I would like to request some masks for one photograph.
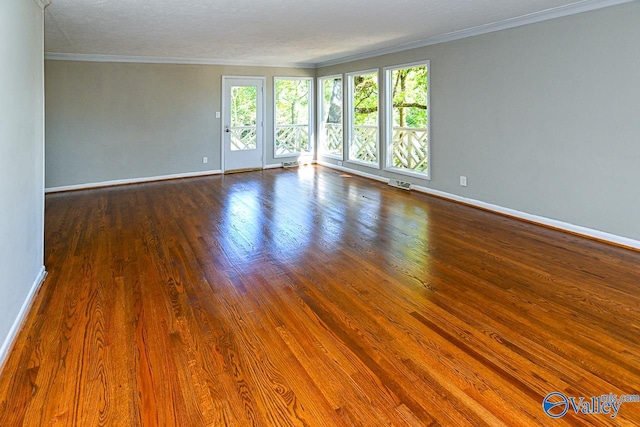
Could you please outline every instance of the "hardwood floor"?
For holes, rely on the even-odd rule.
[[[640,403],[623,403],[617,416],[577,414],[572,409],[555,421],[543,412],[542,399],[554,390],[574,397],[640,393],[640,254],[416,193],[410,193],[320,167],[293,170],[275,170],[47,195],[46,202],[46,265],[49,273],[0,377],[0,425],[153,426],[256,425],[260,426],[497,425],[640,425]]]

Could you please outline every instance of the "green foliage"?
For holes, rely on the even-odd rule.
[[[391,83],[393,98],[393,123],[395,127],[409,127],[426,128],[428,119],[427,104],[427,66],[422,66],[413,67],[395,70],[391,71]],[[358,75],[353,77],[353,90],[354,104],[353,108],[355,125],[378,125],[378,111],[379,93],[377,73]]]
[[[235,86],[231,88],[231,127],[251,126],[255,126],[257,119],[257,86]]]
[[[277,79],[275,83],[275,89],[276,121],[277,125],[285,125],[290,124],[305,125],[309,125],[309,101],[310,97],[311,81],[306,79]]]
[[[426,65],[408,68],[391,70],[392,112],[393,131],[392,150],[392,159],[394,167],[411,170],[418,172],[427,172],[429,163],[428,154],[428,91],[428,71]]]
[[[373,125],[377,126],[378,122],[378,100],[379,96],[378,79],[377,73],[372,73],[353,76],[353,83],[354,115],[353,120],[355,125]]]
[[[427,66],[417,66],[419,67],[405,68],[391,71],[391,84],[393,96],[393,123],[394,127],[407,127],[426,128],[428,119],[427,104]]]

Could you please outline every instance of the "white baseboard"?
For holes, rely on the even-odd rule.
[[[3,366],[6,358],[17,335],[20,330],[32,304],[33,299],[46,277],[47,273],[44,266],[42,266],[29,291],[28,295],[23,303],[17,316],[5,339],[0,348],[0,366]]]
[[[417,191],[441,197],[505,215],[557,229],[584,236],[612,243],[618,245],[636,249],[640,249],[640,241],[594,229],[573,224],[533,214],[512,209],[474,199],[464,197],[453,194],[415,185],[411,187]]]
[[[223,174],[223,170],[210,170],[208,171],[194,172],[147,177],[116,180],[89,183],[45,188],[45,193],[51,193],[78,190],[115,186],[132,184],[158,181],[185,178]],[[264,165],[263,170],[270,169],[281,168],[283,167],[282,163]]]
[[[271,169],[282,168],[284,167],[283,163],[276,163],[274,164],[269,164],[264,166],[263,169],[264,170]],[[316,164],[317,162],[316,160],[312,160],[310,161],[302,161],[300,164],[301,167],[304,164]]]
[[[283,164],[281,163],[276,163],[274,164],[268,164],[263,166],[263,170],[279,168],[282,168],[283,166]]]
[[[137,178],[124,179],[89,183],[65,186],[45,188],[45,193],[50,193],[68,191],[86,189],[114,186],[131,184],[149,182],[183,178],[205,176],[222,174],[222,170],[207,170],[209,171],[192,172],[157,176]]]
[[[466,204],[512,217],[546,226],[591,238],[635,249],[640,249],[640,241],[625,237],[565,222],[508,208],[474,199],[464,197],[449,193],[413,184],[411,188],[417,191]],[[318,161],[318,164],[331,168],[387,183],[389,179],[356,170],[339,166],[323,161]]]

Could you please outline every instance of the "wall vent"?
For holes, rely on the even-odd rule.
[[[301,164],[297,161],[287,161],[282,163],[284,168],[290,168],[297,167]]]
[[[410,190],[411,188],[411,183],[406,181],[403,181],[395,179],[390,179],[388,183],[388,185],[394,187],[406,190]]]

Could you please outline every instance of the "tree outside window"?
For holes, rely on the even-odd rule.
[[[310,151],[311,147],[310,139],[311,95],[312,86],[311,79],[305,78],[276,78],[275,83],[275,156],[284,157]]]
[[[349,149],[349,159],[367,163],[378,164],[378,107],[379,97],[378,72],[369,72],[371,73],[355,74],[350,76],[352,93],[351,122],[351,135]]]
[[[342,159],[343,155],[343,86],[341,77],[328,77],[320,79],[321,97],[321,116],[319,136],[320,140],[319,143],[320,154],[332,156]]]
[[[390,133],[389,144],[390,162],[389,167],[428,175],[429,169],[429,125],[428,96],[428,64],[387,70],[387,81],[389,85],[391,103],[390,108]]]

